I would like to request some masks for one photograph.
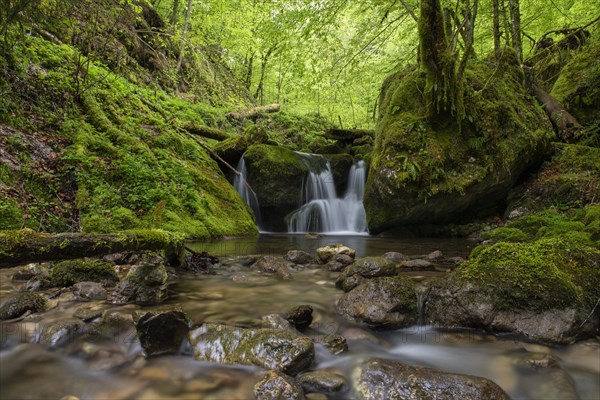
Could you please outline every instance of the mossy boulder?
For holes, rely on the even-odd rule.
[[[600,296],[600,250],[566,238],[552,237],[524,243],[501,242],[489,247],[479,247],[474,250],[470,258],[455,271],[449,280],[433,284],[427,303],[427,318],[430,323],[444,326],[482,328],[500,332],[512,332],[526,336],[533,340],[551,343],[568,343],[576,339],[595,335],[600,322],[600,312],[591,313]]]
[[[309,170],[301,158],[299,154],[285,147],[262,144],[250,146],[244,156],[248,173],[248,182],[256,194],[264,219],[265,229],[286,230],[283,224],[285,215],[297,208],[300,204],[302,191],[302,183]]]
[[[45,298],[38,294],[27,292],[19,292],[21,293],[16,293],[5,298],[0,305],[0,321],[17,318],[29,311],[34,312],[39,312],[44,310],[47,303]]]
[[[158,262],[156,263],[143,263],[132,266],[124,280],[117,285],[109,300],[114,304],[134,303],[148,305],[159,304],[166,300],[167,296],[167,285],[168,275],[164,263]]]
[[[57,286],[70,286],[80,282],[97,282],[107,286],[114,286],[119,280],[117,275],[111,264],[97,260],[89,261],[82,259],[74,260],[63,261],[56,264],[50,269],[50,280]]]
[[[303,389],[296,381],[294,378],[281,372],[275,370],[265,371],[260,380],[254,387],[254,395],[257,400],[277,400],[281,399],[292,400],[305,400]]]
[[[207,361],[228,364],[237,364],[254,365],[262,368],[278,370],[290,375],[294,375],[306,369],[312,364],[315,355],[313,342],[308,337],[300,336],[291,332],[269,328],[246,328],[210,323],[206,323],[189,332],[189,340],[193,347],[195,358],[201,361]]]
[[[370,232],[375,233],[403,225],[462,223],[468,218],[496,212],[505,200],[509,190],[524,172],[541,162],[548,153],[554,135],[551,124],[542,110],[524,88],[522,71],[511,52],[506,50],[507,56],[498,63],[491,59],[471,62],[466,71],[466,81],[464,89],[465,119],[458,124],[454,117],[442,116],[428,119],[426,101],[423,95],[425,88],[425,75],[416,68],[411,68],[396,74],[386,80],[380,98],[380,113],[376,129],[376,139],[364,200]]]
[[[393,276],[397,274],[396,264],[392,261],[386,258],[380,257],[365,257],[357,260],[342,272],[336,281],[336,287],[348,292],[368,279],[377,277],[388,276]]]
[[[418,321],[416,289],[412,280],[406,277],[398,276],[396,277],[382,277],[370,279],[340,297],[336,304],[337,311],[345,318],[362,323],[374,328],[402,328],[414,325]]]

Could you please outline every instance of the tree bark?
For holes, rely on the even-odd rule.
[[[279,104],[271,104],[249,109],[233,112],[227,113],[225,117],[236,120],[251,119],[255,119],[262,113],[272,113],[277,112],[281,109]]]
[[[170,17],[170,22],[172,26],[175,26],[177,23],[178,16],[179,12],[179,8],[180,0],[174,0],[173,3],[172,13]]]
[[[254,96],[262,106],[264,97],[264,81],[266,73],[266,69],[270,56],[274,49],[274,47],[270,47],[267,51],[262,58],[261,69],[261,73],[258,85],[256,90]]]
[[[516,53],[519,64],[522,63],[522,43],[521,38],[520,15],[520,9],[519,0],[509,0],[509,4],[511,21],[511,30],[512,46]]]
[[[195,135],[219,141],[222,141],[230,138],[229,134],[224,131],[203,125],[195,124],[197,123],[189,122],[191,123],[184,124],[181,128],[189,133]]]
[[[187,8],[186,13],[184,25],[182,34],[183,40],[181,41],[180,52],[176,68],[176,73],[178,73],[180,69],[183,62],[184,53],[185,47],[185,39],[187,32],[189,24],[189,20],[191,15],[192,4],[192,0],[188,0]]]
[[[559,138],[565,142],[569,142],[573,139],[575,135],[582,127],[576,118],[566,110],[564,108],[555,98],[535,84],[532,88],[532,93],[543,106],[546,113],[550,119],[556,131]]]
[[[501,36],[500,25],[500,13],[499,0],[493,0],[493,29],[494,47],[494,51],[496,60],[500,60],[501,56],[501,49],[500,40]]]

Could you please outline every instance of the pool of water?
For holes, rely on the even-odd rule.
[[[402,239],[345,236],[311,238],[301,235],[264,235],[260,237],[188,244],[194,249],[206,251],[221,258],[222,264],[216,275],[200,275],[182,274],[171,288],[168,302],[180,304],[196,324],[206,320],[230,323],[248,323],[270,313],[280,313],[300,304],[310,304],[314,309],[314,321],[307,334],[320,343],[326,335],[341,334],[348,339],[349,351],[338,356],[332,355],[323,345],[317,345],[317,358],[313,369],[327,368],[342,372],[350,383],[353,368],[364,359],[372,357],[395,359],[409,364],[427,366],[446,371],[481,376],[493,380],[515,399],[598,399],[600,391],[600,340],[591,340],[564,347],[541,346],[509,337],[496,337],[475,331],[443,331],[424,326],[392,331],[376,332],[343,320],[335,311],[335,301],[343,293],[335,287],[336,273],[316,268],[299,269],[293,272],[294,280],[284,281],[254,272],[240,262],[241,257],[253,254],[283,255],[288,249],[300,249],[313,253],[321,245],[341,242],[357,250],[358,256],[379,255],[393,250],[409,255],[425,254],[439,249],[447,256],[466,256],[475,244],[468,240]],[[58,398],[69,395],[93,399],[250,399],[260,369],[252,367],[218,365],[194,360],[188,347],[182,348],[181,355],[143,359],[137,340],[117,338],[112,341],[96,343],[79,342],[53,350],[40,345],[5,340],[0,352],[0,399],[35,399]],[[30,330],[28,337],[35,338],[37,326],[46,320],[70,315],[83,304],[66,299],[41,319],[0,324],[0,334],[7,336],[18,330]],[[526,360],[551,354],[562,368],[531,368]],[[0,270],[0,297],[17,290],[10,281],[13,270]],[[103,360],[117,354],[125,359],[117,366],[107,369]],[[411,276],[444,278],[445,272],[410,272]],[[138,306],[119,307],[102,304],[83,305],[129,312]],[[345,392],[336,398],[352,400],[352,392]],[[92,358],[88,355],[91,345],[99,348]]]

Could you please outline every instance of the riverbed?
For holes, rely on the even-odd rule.
[[[393,250],[413,257],[439,249],[447,257],[466,257],[476,243],[463,239],[404,239],[363,236],[313,236],[284,234],[189,244],[194,250],[205,251],[220,258],[221,264],[214,275],[197,275],[180,273],[170,288],[168,303],[180,303],[195,324],[211,321],[245,325],[273,313],[281,313],[295,306],[306,304],[313,306],[313,324],[306,334],[316,342],[316,361],[312,369],[332,369],[345,375],[347,390],[329,397],[333,399],[352,399],[351,384],[353,367],[366,358],[378,357],[398,360],[405,363],[489,378],[515,399],[598,399],[600,394],[600,340],[594,339],[568,346],[552,347],[529,343],[521,338],[489,335],[478,331],[444,331],[427,325],[392,331],[374,331],[343,320],[335,310],[335,300],[343,293],[334,287],[337,273],[315,268],[306,268],[293,271],[294,280],[280,280],[273,276],[251,271],[244,263],[247,258],[257,254],[282,255],[292,249],[301,249],[311,253],[321,246],[334,243],[343,243],[355,249],[358,257],[376,256]],[[70,343],[51,350],[35,342],[42,325],[56,319],[69,317],[81,307],[127,314],[140,306],[115,306],[100,302],[78,303],[66,292],[57,295],[53,308],[42,315],[32,315],[22,320],[0,324],[0,399],[44,399],[71,396],[89,399],[249,399],[261,370],[255,367],[218,365],[194,360],[190,346],[183,346],[179,355],[145,359],[135,334],[121,335],[109,340],[95,342],[75,336]],[[347,338],[349,351],[334,356],[322,344],[327,336],[335,333]],[[0,270],[0,298],[19,289],[10,281],[15,268]],[[405,273],[418,282],[444,277],[448,272],[439,269],[435,271]],[[543,368],[536,360],[548,359],[548,355],[557,360],[560,368]]]

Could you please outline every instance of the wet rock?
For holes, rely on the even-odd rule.
[[[114,265],[118,265],[127,264],[130,254],[126,253],[115,253],[102,256],[102,260],[109,263]]]
[[[343,271],[342,270],[354,262],[354,258],[351,257],[345,254],[337,254],[329,261],[323,265],[323,269],[335,272]]]
[[[272,314],[261,317],[261,325],[264,327],[269,327],[280,330],[285,330],[289,332],[294,332],[295,328],[292,323],[284,318],[284,317],[277,314]]]
[[[368,280],[351,291],[342,295],[336,304],[337,311],[345,318],[367,324],[371,327],[384,328],[400,328],[410,326],[416,323],[418,319],[417,306],[417,298],[413,281],[408,278],[399,276],[397,277],[381,277]]]
[[[185,260],[183,264],[183,268],[187,270],[195,273],[208,274],[212,274],[213,272],[211,268],[219,264],[219,258],[209,255],[205,250],[204,252],[191,254],[190,256],[185,257]]]
[[[107,291],[103,288],[101,284],[94,282],[78,282],[73,287],[75,296],[80,300],[86,301],[93,300],[103,300],[107,298]]]
[[[290,310],[282,316],[297,328],[300,332],[301,331],[309,327],[313,319],[312,314],[314,309],[309,305],[301,305]]]
[[[416,259],[412,260],[407,260],[400,263],[399,270],[402,271],[431,271],[436,270],[434,266],[430,261],[422,259]]]
[[[254,386],[254,394],[257,400],[279,400],[283,399],[290,400],[305,400],[304,393],[301,386],[291,377],[278,371],[271,370],[264,373],[260,381]]]
[[[511,398],[497,385],[488,379],[466,375],[448,373],[428,368],[409,366],[396,361],[380,359],[370,359],[359,365],[353,374],[354,389],[357,399],[365,400],[394,399],[455,399],[508,400]]]
[[[286,280],[291,280],[293,278],[287,263],[282,259],[277,257],[271,256],[263,256],[254,263],[251,268],[256,271],[267,273],[272,273],[276,274],[280,278]]]
[[[388,259],[380,257],[365,257],[358,260],[348,267],[344,271],[338,278],[335,286],[347,292],[359,285],[367,279],[372,278],[386,276],[393,276],[397,274],[396,268],[394,263]]]
[[[335,334],[330,334],[318,339],[318,342],[322,344],[326,347],[335,355],[340,354],[348,350],[348,345],[346,340],[343,336]]]
[[[123,304],[131,302],[139,304],[145,304],[150,305],[160,303],[166,299],[167,295],[167,282],[168,276],[165,266],[162,262],[157,264],[141,264],[132,266],[124,280],[117,285],[114,291],[109,298],[110,302],[116,304]]]
[[[79,282],[98,282],[105,286],[114,286],[119,279],[111,264],[96,260],[90,261],[86,259],[79,259],[77,260],[69,260],[60,262],[54,265],[50,270],[50,278],[56,286],[60,286],[64,287],[72,285]]]
[[[409,257],[401,253],[397,252],[386,252],[382,257],[390,260],[396,263],[400,263],[401,262],[409,259]]]
[[[32,312],[40,312],[45,310],[47,302],[45,298],[38,294],[26,292],[20,292],[11,295],[5,298],[0,305],[0,320],[7,320],[17,318],[29,311]]]
[[[441,251],[437,250],[428,254],[425,258],[429,260],[438,260],[442,258],[443,258],[443,254]]]
[[[82,320],[85,322],[90,322],[102,316],[103,312],[103,310],[99,309],[91,309],[87,307],[82,307],[78,309],[73,313],[74,317]]]
[[[39,291],[54,287],[54,284],[48,276],[39,275],[31,278],[27,282],[25,286],[25,290],[30,291]]]
[[[332,393],[336,393],[342,391],[346,382],[342,373],[340,372],[328,370],[318,370],[314,371],[310,371],[300,374],[297,379],[298,383],[301,385],[305,392]]]
[[[305,265],[310,264],[314,264],[316,261],[313,256],[306,252],[301,250],[291,250],[287,252],[284,258],[289,261],[295,264]]]
[[[327,263],[337,255],[342,254],[346,255],[354,259],[356,255],[356,251],[353,249],[346,246],[342,244],[335,244],[326,246],[317,249],[317,253],[319,260],[323,263]]]
[[[329,400],[329,398],[327,395],[320,393],[306,393],[305,396],[306,400]]]
[[[80,333],[85,324],[80,319],[72,318],[51,322],[44,325],[41,332],[39,342],[52,347],[57,347],[67,343],[73,341],[76,336],[80,334]]]
[[[171,306],[154,309],[137,310],[133,312],[133,319],[140,342],[147,356],[154,356],[166,354],[177,354],[188,332],[190,321],[187,315],[185,314],[180,305]]]
[[[333,260],[331,260],[322,266],[322,269],[334,272],[340,272],[347,266],[343,264]]]
[[[314,359],[314,345],[308,337],[298,337],[288,332],[276,330],[269,328],[246,328],[210,323],[206,323],[201,326],[189,332],[189,340],[193,347],[195,358],[202,361],[208,361],[226,364],[236,364],[255,365],[263,368],[280,370],[288,374],[293,375],[309,367]]]
[[[48,277],[49,273],[47,266],[37,263],[30,263],[30,264],[23,266],[12,275],[12,282],[25,282],[35,277],[42,276]]]

